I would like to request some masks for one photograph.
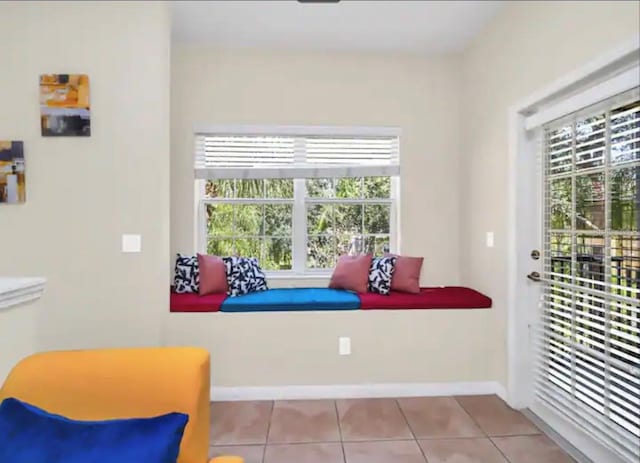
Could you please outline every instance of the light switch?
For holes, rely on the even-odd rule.
[[[122,253],[141,253],[141,235],[137,234],[122,234]]]
[[[350,355],[351,355],[351,339],[348,337],[339,337],[339,355],[343,356]]]
[[[486,235],[486,246],[490,248],[493,248],[494,246],[494,232],[487,232]]]

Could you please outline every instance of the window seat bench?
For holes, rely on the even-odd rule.
[[[425,287],[417,294],[393,292],[388,296],[371,293],[355,293],[348,291],[325,288],[278,288],[236,297],[228,297],[224,294],[201,296],[194,294],[177,294],[172,292],[170,296],[170,312],[245,312],[355,310],[409,310],[440,309],[484,309],[492,307],[492,299],[472,289],[464,287]]]

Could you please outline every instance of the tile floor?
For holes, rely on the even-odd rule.
[[[388,399],[323,400],[308,401],[212,402],[211,457],[229,454],[245,457],[245,463],[569,463],[574,461],[544,435],[522,414],[510,409],[498,396],[441,397]]]

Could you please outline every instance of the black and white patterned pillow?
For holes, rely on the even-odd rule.
[[[390,295],[391,283],[393,272],[395,268],[396,258],[395,256],[390,256],[388,257],[377,257],[373,258],[370,268],[368,282],[368,291],[384,295]]]
[[[174,288],[175,292],[180,294],[187,293],[199,293],[199,268],[197,256],[189,256],[178,253],[176,258],[174,282]]]
[[[225,265],[228,286],[228,290],[227,294],[232,297],[247,294],[258,291],[263,291],[268,289],[265,273],[260,269],[257,258],[233,257],[222,257]]]

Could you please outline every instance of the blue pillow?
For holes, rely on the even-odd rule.
[[[53,414],[13,398],[7,398],[0,405],[0,462],[27,463],[176,463],[184,430],[189,416],[181,413],[173,413],[151,418],[122,419],[101,421],[77,421]]]

